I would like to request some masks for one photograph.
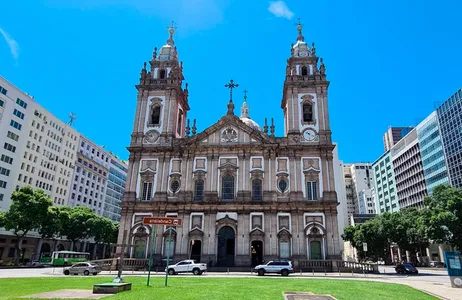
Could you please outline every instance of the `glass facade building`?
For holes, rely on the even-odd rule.
[[[108,179],[107,184],[104,207],[104,216],[114,221],[119,221],[121,212],[121,203],[125,189],[126,176],[128,171],[127,166],[114,159],[111,158],[110,163],[110,170]]]
[[[386,212],[395,212],[399,210],[398,198],[394,171],[391,153],[390,151],[387,151],[373,163],[374,181],[376,208],[377,215]]]
[[[443,146],[439,129],[439,123],[436,111],[431,114],[416,127],[419,142],[421,157],[426,185],[427,193],[431,194],[434,187],[440,184],[449,183]]]
[[[437,110],[438,117],[442,142],[445,153],[448,172],[451,185],[458,188],[462,188],[462,89],[460,89],[440,106]]]

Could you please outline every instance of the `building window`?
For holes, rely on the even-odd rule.
[[[252,200],[262,200],[262,180],[260,179],[254,179],[252,182]]]
[[[230,175],[227,175],[222,177],[222,200],[233,200],[234,198],[234,177]]]
[[[19,118],[22,119],[24,119],[24,115],[25,117],[24,113],[23,113],[20,111],[16,109],[15,108],[13,114]]]
[[[290,257],[290,246],[289,241],[280,241],[279,244],[279,254],[281,259],[289,259]]]
[[[7,94],[7,90],[1,86],[0,87],[0,92],[1,94],[6,95]]]
[[[151,120],[151,124],[155,125],[159,125],[160,123],[160,117],[161,107],[158,105],[152,109]]]
[[[13,120],[10,121],[10,126],[11,126],[19,130],[21,130],[22,126],[21,124]]]
[[[283,193],[287,190],[287,188],[288,184],[286,179],[280,179],[278,183],[279,190]]]
[[[14,153],[16,149],[16,147],[8,143],[5,143],[4,145],[4,149],[5,149]]]
[[[19,137],[20,136],[10,131],[8,131],[7,136],[9,138],[15,141],[18,141]]]
[[[308,181],[307,184],[307,196],[308,200],[317,200],[317,182],[315,181]]]
[[[313,105],[310,103],[304,103],[303,106],[303,122],[313,122]]]
[[[301,69],[301,75],[303,76],[307,76],[308,74],[308,70],[306,66],[302,66]]]
[[[197,201],[201,201],[203,200],[204,192],[204,180],[200,179],[195,181],[195,189],[194,200]]]
[[[0,160],[8,164],[12,164],[13,160],[14,159],[6,155],[2,154],[1,157],[1,159]]]
[[[164,240],[164,252],[163,254],[164,258],[168,258],[167,257],[171,259],[173,258],[175,241],[173,235],[169,241],[169,239],[167,236]]]
[[[179,181],[175,179],[176,180],[172,180],[170,184],[170,188],[173,193],[175,193],[179,190],[180,184],[180,182]]]
[[[27,103],[22,100],[18,98],[17,97],[16,103],[22,107],[26,109],[27,107]]]
[[[159,72],[159,79],[165,79],[166,77],[166,71],[164,69],[160,69]]]
[[[141,200],[144,201],[150,201],[152,197],[152,182],[144,182],[143,185],[142,196]]]
[[[177,132],[180,136],[182,133],[183,116],[183,111],[181,110],[180,109],[178,115]]]

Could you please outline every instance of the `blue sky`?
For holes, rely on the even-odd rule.
[[[0,74],[20,88],[34,96],[39,103],[65,121],[70,111],[77,113],[75,127],[85,135],[123,158],[129,156],[125,148],[129,144],[136,102],[136,85],[143,62],[150,60],[154,46],[161,47],[169,36],[165,28],[174,19],[178,27],[175,38],[190,93],[189,119],[196,118],[199,130],[210,126],[225,114],[229,92],[224,86],[232,77],[239,85],[234,98],[239,109],[244,88],[248,91],[251,118],[263,125],[264,117],[275,118],[277,135],[283,135],[283,115],[280,107],[286,60],[290,54],[290,44],[295,41],[297,34],[294,22],[301,17],[306,42],[316,42],[317,54],[323,57],[331,84],[329,90],[329,109],[334,141],[338,142],[340,158],[346,162],[373,161],[383,152],[382,135],[390,125],[398,126],[415,125],[462,86],[462,47],[460,15],[462,2],[457,0],[427,1],[408,1],[404,0],[376,1],[360,0],[280,1],[270,10],[271,1],[191,0],[150,1],[128,0],[45,0],[41,1],[3,1],[0,23]]]

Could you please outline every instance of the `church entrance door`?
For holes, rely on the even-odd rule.
[[[217,266],[225,267],[234,266],[235,244],[235,233],[233,229],[229,226],[225,226],[220,229],[218,233],[218,237],[217,260]]]
[[[201,258],[201,248],[202,250],[201,240],[192,240],[191,253],[190,259],[197,261],[195,262],[200,262]]]
[[[320,260],[322,259],[321,248],[321,242],[319,241],[311,241],[310,246],[310,259],[313,260]]]
[[[262,263],[263,261],[263,242],[261,241],[252,241],[251,244],[251,251],[252,267],[254,267]]]

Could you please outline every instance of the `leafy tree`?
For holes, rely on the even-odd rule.
[[[6,230],[11,230],[16,237],[16,240],[14,254],[14,262],[16,266],[19,262],[19,258],[18,254],[24,238],[29,232],[39,228],[44,219],[46,219],[48,215],[48,210],[53,204],[52,200],[45,194],[43,190],[33,190],[30,186],[26,186],[17,191],[13,192],[11,197],[12,203],[8,211],[4,215],[4,226]]]
[[[433,189],[433,193],[425,199],[426,208],[424,212],[424,219],[427,224],[429,238],[438,243],[447,243],[461,251],[462,247],[462,190],[460,189],[454,188],[449,185],[439,185]]]
[[[78,207],[62,207],[60,211],[61,235],[66,236],[67,239],[72,242],[72,248],[76,241],[80,240],[85,239],[91,236],[93,219],[98,217],[90,208],[86,207],[76,206]]]
[[[105,217],[100,216],[96,216],[90,220],[91,234],[94,238],[96,244],[94,250],[94,257],[96,253],[96,248],[99,243],[103,243],[105,244],[110,243],[114,243],[114,233],[118,230],[118,224],[113,222],[109,219]],[[116,236],[115,240],[117,240]]]
[[[5,217],[4,212],[0,210],[0,228],[4,226],[5,222]]]

